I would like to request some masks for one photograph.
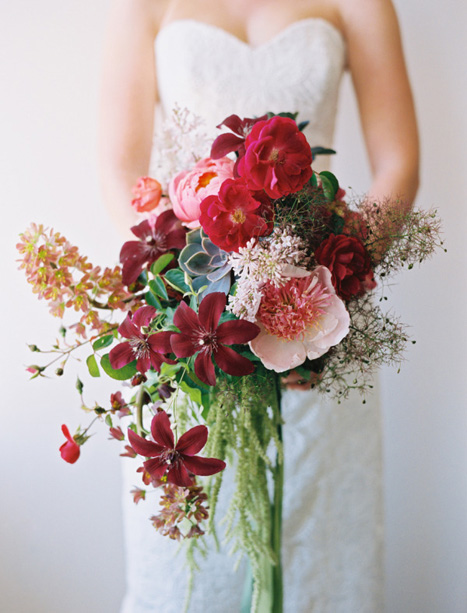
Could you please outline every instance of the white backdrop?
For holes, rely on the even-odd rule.
[[[84,447],[79,463],[69,466],[57,454],[63,440],[59,424],[68,423],[73,430],[81,420],[73,370],[59,381],[42,379],[29,382],[23,367],[38,357],[27,350],[26,342],[46,346],[60,325],[48,315],[45,303],[38,303],[15,265],[17,235],[33,220],[54,227],[85,251],[95,264],[111,265],[117,260],[120,240],[104,210],[99,195],[96,155],[97,105],[102,38],[109,0],[86,3],[75,0],[16,0],[15,4],[1,0],[0,35],[4,55],[1,66],[2,100],[0,113],[2,218],[0,242],[3,262],[2,309],[0,472],[1,497],[0,516],[0,611],[7,613],[117,613],[124,586],[119,464],[114,441],[104,445],[104,432]],[[383,371],[387,541],[387,613],[465,613],[467,609],[467,511],[466,274],[467,264],[463,240],[467,219],[466,126],[467,90],[466,5],[453,0],[424,2],[423,13],[418,2],[397,0],[409,70],[414,88],[422,139],[422,185],[417,203],[421,206],[437,205],[444,220],[447,254],[440,254],[425,266],[402,275],[392,293],[390,304],[410,324],[417,344],[411,347],[401,373]],[[336,143],[339,154],[334,168],[344,184],[361,193],[369,186],[369,175],[349,79],[344,80]],[[87,398],[106,403],[111,386],[86,383]]]

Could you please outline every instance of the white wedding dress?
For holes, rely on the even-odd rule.
[[[383,609],[381,462],[380,413],[376,394],[364,405],[358,395],[338,406],[314,392],[287,391],[283,399],[285,460],[283,551],[285,613],[381,613]],[[167,113],[176,105],[188,108],[214,126],[233,113],[247,118],[267,112],[299,111],[299,120],[310,120],[305,133],[311,145],[331,146],[339,86],[345,63],[345,44],[339,31],[327,21],[313,18],[296,22],[266,44],[254,48],[219,28],[189,19],[173,21],[162,29],[156,41],[158,86],[162,109]],[[177,557],[178,544],[157,534],[147,519],[157,508],[155,495],[135,507],[128,492],[140,479],[133,461],[126,460],[124,494],[128,582],[122,613],[182,613],[187,575],[182,551]],[[196,577],[189,612],[194,613],[239,613],[244,581],[244,566],[234,573],[232,559],[225,552],[209,554]]]

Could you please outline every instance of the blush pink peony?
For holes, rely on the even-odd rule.
[[[251,349],[261,360],[266,367],[277,372],[282,372],[295,368],[304,362],[306,358],[313,360],[325,354],[333,346],[337,345],[349,332],[350,317],[342,300],[337,296],[333,285],[330,271],[325,266],[318,266],[311,272],[291,266],[287,268],[289,279],[281,288],[268,283],[262,290],[262,297],[255,322],[260,328],[260,334],[250,342]]]
[[[199,227],[200,203],[208,196],[217,194],[223,181],[233,177],[234,162],[226,157],[215,160],[206,158],[199,161],[191,170],[181,172],[172,179],[169,185],[169,196],[173,207],[173,211],[183,224],[190,228]]]

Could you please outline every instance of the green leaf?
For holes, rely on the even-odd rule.
[[[337,192],[339,188],[339,184],[337,179],[330,171],[324,171],[319,174],[322,183],[322,187],[325,195],[328,201],[332,202],[335,198]]]
[[[119,369],[113,369],[110,363],[109,355],[107,354],[102,357],[100,362],[103,369],[107,375],[114,379],[122,381],[129,379],[136,374],[136,360],[123,367]]]
[[[89,372],[92,377],[100,377],[100,372],[97,364],[96,359],[94,354],[91,354],[86,360],[86,362]]]
[[[329,155],[336,154],[336,151],[332,149],[323,147],[321,146],[315,146],[317,147],[312,147],[311,150],[313,157],[317,156],[318,155]]]
[[[158,298],[150,291],[145,294],[145,299],[147,304],[154,307],[159,310],[162,310],[162,306]]]
[[[189,396],[191,400],[200,406],[202,403],[202,394],[200,389],[195,388],[188,385],[186,381],[182,380],[179,385],[180,389]]]
[[[110,414],[107,414],[104,421],[110,427],[114,426],[113,425],[112,419]]]
[[[163,376],[171,378],[180,370],[181,366],[181,364],[174,364],[162,363],[161,368],[160,375]]]
[[[176,290],[182,293],[190,293],[190,287],[186,284],[185,279],[185,273],[181,269],[177,268],[178,269],[172,269],[166,272],[164,276],[165,280]]]
[[[95,351],[99,351],[98,350],[109,346],[113,343],[114,339],[114,336],[115,335],[112,334],[101,337],[94,342],[92,346]]]
[[[166,253],[158,258],[152,265],[151,267],[151,271],[153,275],[157,275],[173,260],[174,256],[174,255],[170,253]]]
[[[163,281],[160,276],[156,276],[155,279],[149,282],[149,287],[151,292],[160,298],[165,299],[163,300],[168,300],[168,295]]]
[[[75,387],[79,393],[80,394],[82,394],[83,390],[83,386],[84,387],[82,382],[78,377],[76,381]]]

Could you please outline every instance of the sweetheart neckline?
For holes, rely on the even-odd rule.
[[[261,44],[254,46],[240,38],[234,34],[217,25],[191,18],[181,18],[170,21],[160,29],[155,38],[156,43],[162,34],[176,24],[191,24],[200,27],[216,31],[235,41],[240,45],[253,52],[261,50],[277,42],[292,31],[303,26],[313,24],[321,24],[328,28],[328,31],[334,32],[338,37],[344,46],[345,42],[344,36],[341,30],[327,19],[319,17],[310,17],[295,21],[282,29],[273,37]]]

